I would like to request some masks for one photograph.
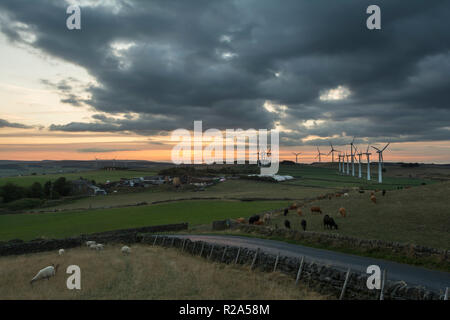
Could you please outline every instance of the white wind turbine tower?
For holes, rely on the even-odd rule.
[[[350,174],[349,169],[349,157],[351,156],[346,153],[345,158],[346,156],[346,165],[347,163],[346,170],[346,174],[348,175]]]
[[[294,151],[293,153],[296,157],[296,163],[298,163],[298,155],[302,154],[300,153],[302,152],[295,153]]]
[[[367,159],[367,180],[369,181],[371,180],[370,169],[370,157],[371,153],[367,152],[369,151],[369,144],[366,151],[366,153],[362,153],[366,155]]]
[[[356,153],[357,151],[356,145],[355,147],[355,155],[358,155],[358,178],[362,178],[362,168],[361,157],[363,154],[362,152]]]
[[[321,163],[321,155],[327,155],[325,153],[321,153],[319,148],[317,145],[318,154],[315,158],[315,159],[318,158],[319,159],[319,163]]]
[[[338,154],[339,164],[339,165],[338,169],[339,167],[338,171],[340,172],[344,171],[342,170],[343,166],[343,164],[341,168],[341,160],[342,156],[340,152]]]
[[[382,149],[381,150],[373,146],[371,147],[375,149],[379,156],[378,165],[378,182],[381,183],[382,183],[382,175],[383,157],[383,151],[388,147],[390,143],[389,143]]]
[[[354,154],[353,152],[354,146],[353,142],[354,144],[355,136],[350,144],[351,148],[351,158],[352,172],[352,176],[355,176],[355,172],[354,159]]]

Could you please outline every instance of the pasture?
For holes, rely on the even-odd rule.
[[[48,238],[62,238],[66,237],[112,230],[185,222],[194,225],[210,223],[214,220],[249,216],[256,213],[281,207],[286,205],[286,201],[259,201],[251,202],[229,201],[200,201],[193,201],[173,202],[147,206],[140,206],[120,208],[47,213],[31,214],[16,214],[0,215],[0,241],[14,239],[31,240],[39,237]]]
[[[327,298],[307,289],[302,285],[295,287],[291,278],[281,273],[267,273],[256,271],[250,271],[248,266],[242,266],[207,263],[201,258],[183,254],[176,250],[140,245],[131,246],[133,252],[127,256],[120,253],[120,246],[106,245],[104,251],[98,252],[85,248],[68,249],[62,257],[56,252],[49,252],[16,256],[0,257],[0,300],[13,299],[45,300],[52,299],[168,299],[172,300],[185,299],[198,299],[202,300],[219,299],[271,299],[318,300]],[[68,290],[66,286],[67,275],[64,270],[70,265],[78,265],[81,269],[81,290]],[[60,265],[56,276],[48,280],[40,280],[30,286],[29,281],[40,269],[52,263]]]
[[[113,171],[101,170],[89,170],[91,171],[86,171],[74,173],[63,173],[40,175],[15,176],[13,177],[4,177],[0,178],[0,186],[10,182],[23,187],[30,186],[35,182],[39,182],[43,185],[48,181],[54,181],[61,177],[65,177],[68,180],[75,180],[83,177],[84,179],[93,180],[99,183],[105,183],[107,180],[114,181],[120,180],[120,178],[129,178],[145,176],[151,176],[156,174],[156,170],[117,170]]]
[[[277,215],[272,221],[272,225],[277,225],[284,228],[284,220],[288,219],[293,229],[301,230],[300,222],[304,218],[307,222],[307,230],[311,231],[330,232],[368,239],[377,239],[389,241],[396,241],[446,249],[450,249],[450,188],[450,182],[421,186],[406,189],[388,191],[383,198],[381,191],[376,193],[376,205],[370,199],[370,191],[361,194],[356,191],[349,192],[349,197],[334,197],[330,200],[326,199],[306,203],[301,206],[302,216],[298,216],[295,210],[291,210],[285,218],[282,213]],[[333,218],[339,226],[339,230],[325,230],[323,226],[323,217],[326,213]],[[310,213],[311,206],[319,206],[323,213]],[[338,212],[341,207],[346,208],[346,218],[342,217]]]

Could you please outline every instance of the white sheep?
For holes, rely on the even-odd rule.
[[[60,256],[64,255],[65,251],[64,249],[59,249],[58,254],[59,252],[59,256]]]
[[[124,254],[130,254],[131,252],[131,248],[127,246],[123,246],[121,249],[121,252]]]
[[[47,279],[47,280],[51,277],[56,275],[57,270],[59,266],[58,263],[55,267],[53,264],[50,266],[48,266],[40,270],[36,275],[30,282],[30,284],[34,284],[32,283],[34,282],[41,279]]]
[[[86,241],[86,246],[89,247],[92,245],[95,245],[97,243],[94,241]]]
[[[103,250],[104,249],[104,245],[102,244],[92,244],[90,247],[90,249],[101,250]]]
[[[344,193],[344,197],[349,197],[349,194],[348,193]]]

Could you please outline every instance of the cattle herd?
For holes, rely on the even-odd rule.
[[[260,215],[255,215],[251,216],[248,220],[248,224],[255,225],[270,225],[272,218],[272,213],[267,213],[263,215],[262,220]],[[323,228],[332,230],[333,229],[337,230],[338,226],[334,219],[327,214],[323,217]],[[283,215],[286,218],[291,210],[295,210],[298,216],[303,216],[303,212],[297,203],[292,203],[289,207],[282,209]],[[321,200],[327,198],[331,200],[333,196],[338,197],[349,197],[349,193],[336,193],[333,195],[318,196],[317,200]],[[311,206],[310,209],[311,214],[322,214],[323,212],[319,206]],[[381,191],[381,190],[376,190],[370,192],[370,201],[375,204],[377,203],[376,192]],[[347,210],[343,207],[339,207],[338,214],[343,218],[347,217]],[[300,225],[305,232],[307,228],[307,221],[304,219],[302,219]],[[284,225],[286,229],[291,229],[291,223],[288,219],[284,219]],[[247,222],[245,218],[239,218],[235,220],[237,223],[244,224]],[[382,197],[386,195],[386,190],[382,190]],[[364,191],[360,189],[359,193],[364,193]]]

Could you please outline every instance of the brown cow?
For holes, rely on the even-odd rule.
[[[290,205],[289,210],[293,210],[297,209],[297,203],[294,203]]]
[[[245,218],[237,218],[236,221],[237,222],[242,224],[245,223]]]
[[[255,221],[254,224],[255,225],[264,225],[264,222],[261,220],[257,220],[259,221]]]
[[[340,215],[345,218],[346,216],[346,209],[343,207],[342,206],[339,210]]]
[[[341,197],[341,194],[340,193],[336,193],[335,196],[337,197]]]
[[[370,200],[374,203],[376,204],[376,199],[375,195],[371,195]]]
[[[297,214],[300,216],[302,216],[302,212],[301,208],[298,208],[297,210]]]
[[[317,212],[321,214],[322,214],[322,212],[320,208],[321,207],[315,206],[313,207],[311,207],[311,213]]]

